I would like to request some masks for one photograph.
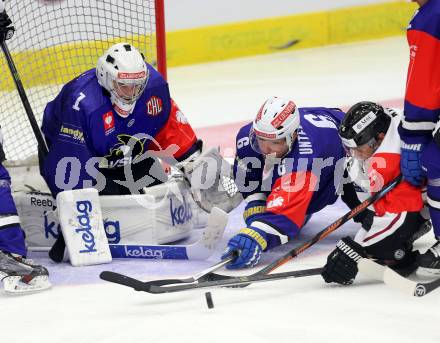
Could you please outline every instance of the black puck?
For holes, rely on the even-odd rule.
[[[213,300],[212,297],[211,292],[206,292],[205,295],[208,308],[210,309],[214,308]]]

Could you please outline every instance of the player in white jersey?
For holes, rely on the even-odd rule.
[[[415,239],[430,230],[430,221],[424,218],[419,212],[424,208],[420,189],[405,181],[401,183],[359,215],[354,220],[362,224],[354,239],[345,236],[338,244],[336,248],[329,256],[322,274],[325,281],[346,284],[351,284],[357,273],[357,264],[356,259],[360,256],[374,258],[403,273],[410,273],[417,267],[415,260],[417,253],[412,251],[412,244]],[[347,164],[346,171],[354,186],[346,184],[342,198],[350,208],[354,208],[400,174],[400,139],[398,133],[398,127],[402,116],[393,110],[384,108],[378,104],[371,102],[360,102],[351,107],[344,118],[339,129],[339,134],[343,144],[350,157]]]

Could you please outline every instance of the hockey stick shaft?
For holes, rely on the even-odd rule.
[[[300,246],[293,249],[284,254],[284,255],[273,262],[253,275],[257,275],[268,274],[286,263],[319,241],[323,239],[340,227],[355,216],[365,210],[369,206],[384,196],[403,180],[401,174],[394,179],[382,188],[382,190],[374,194],[340,218],[319,232],[311,239]]]
[[[204,281],[205,277],[208,276],[216,270],[221,268],[231,261],[237,257],[235,255],[231,255],[231,256],[225,259],[220,261],[202,272],[196,275],[187,278],[181,279],[166,279],[144,282],[144,287],[148,287],[152,285],[159,286],[174,284],[186,283],[190,284],[196,282]]]
[[[1,41],[1,47],[5,56],[8,66],[15,84],[27,116],[39,146],[42,153],[46,156],[48,152],[48,148],[40,129],[37,122],[33,111],[30,104],[16,67],[12,57],[8,48],[5,41]]]
[[[294,278],[318,275],[322,272],[322,268],[312,268],[314,269],[309,269],[286,272],[267,275],[255,275],[236,277],[226,279],[189,284],[170,286],[164,286],[152,285],[147,282],[143,282],[138,280],[121,274],[108,271],[105,271],[100,274],[100,279],[130,287],[138,291],[142,291],[155,294],[171,293],[206,288],[213,288],[229,286],[239,286],[256,282],[263,282],[290,278]]]

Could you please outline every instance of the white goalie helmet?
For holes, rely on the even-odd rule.
[[[145,88],[148,81],[149,73],[142,54],[134,47],[127,43],[118,43],[113,45],[99,58],[96,69],[96,72],[99,84],[107,90],[111,96],[111,101],[117,113],[123,117],[127,117],[133,110],[137,100],[141,95]]]
[[[300,120],[299,111],[296,105],[293,101],[284,99],[279,97],[271,97],[263,104],[253,122],[250,139],[252,147],[258,152],[261,152],[258,145],[258,137],[262,140],[271,141],[279,140],[285,138],[285,142],[287,146],[287,153],[291,149],[293,141],[293,136],[300,124]]]

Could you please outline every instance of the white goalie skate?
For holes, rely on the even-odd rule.
[[[48,277],[48,272],[46,268],[40,265],[35,265],[32,260],[14,256],[8,253],[0,251],[0,280],[2,281],[4,290],[8,294],[25,294],[43,291],[50,288],[51,284]]]

